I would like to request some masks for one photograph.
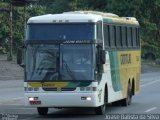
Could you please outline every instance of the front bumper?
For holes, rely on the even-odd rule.
[[[39,107],[95,107],[100,106],[101,102],[100,104],[98,97],[97,92],[85,92],[87,93],[79,92],[74,93],[62,92],[57,92],[53,93],[25,93],[25,104],[26,106]],[[38,104],[30,104],[29,97],[37,97],[40,102],[40,104],[36,105]],[[81,99],[84,97],[90,97],[91,99],[92,100],[87,100]]]

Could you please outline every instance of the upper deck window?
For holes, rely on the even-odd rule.
[[[95,39],[95,24],[91,23],[72,23],[68,24],[69,23],[65,24],[29,24],[27,27],[27,40],[90,40]]]

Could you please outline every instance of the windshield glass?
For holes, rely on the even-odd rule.
[[[90,44],[62,44],[60,45],[28,45],[27,47],[26,66],[26,74],[27,80],[47,80],[45,81],[52,80],[52,81],[59,80],[85,80],[93,80],[93,75],[94,71],[93,66],[93,61],[92,56],[93,58],[92,45]]]
[[[58,80],[58,60],[59,56],[58,51],[58,46],[54,45],[29,45],[27,48],[27,67],[26,65],[27,79],[30,80]]]
[[[76,23],[73,23],[69,24],[29,24],[27,27],[27,40],[67,40],[90,40],[95,39],[95,33],[94,26],[96,26],[92,23]]]
[[[61,45],[61,54],[63,57],[62,56],[62,61],[61,78],[64,80],[93,80],[93,72],[92,51],[92,46],[88,44],[64,44],[66,45]]]

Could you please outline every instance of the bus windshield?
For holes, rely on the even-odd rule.
[[[58,61],[58,46],[54,45],[28,45],[27,50],[27,56],[26,65],[27,79],[30,80],[58,80],[58,65],[57,67]]]
[[[92,45],[90,44],[65,44],[61,46],[61,53],[63,57],[62,58],[62,64],[61,75],[62,80],[93,80],[93,61],[92,56],[93,58],[92,51]]]
[[[27,50],[26,68],[27,80],[42,80],[49,81],[47,80],[53,81],[66,80],[93,80],[93,61],[92,56],[93,58],[92,45],[90,44],[72,44],[52,45],[46,45],[40,44],[42,45],[28,45]]]
[[[68,24],[68,23],[66,24],[29,24],[27,27],[27,40],[67,40],[91,40],[95,39],[95,31],[94,26],[96,26],[92,23],[72,23]]]

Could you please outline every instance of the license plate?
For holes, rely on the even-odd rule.
[[[33,105],[37,105],[41,104],[41,101],[30,101],[30,104]]]

